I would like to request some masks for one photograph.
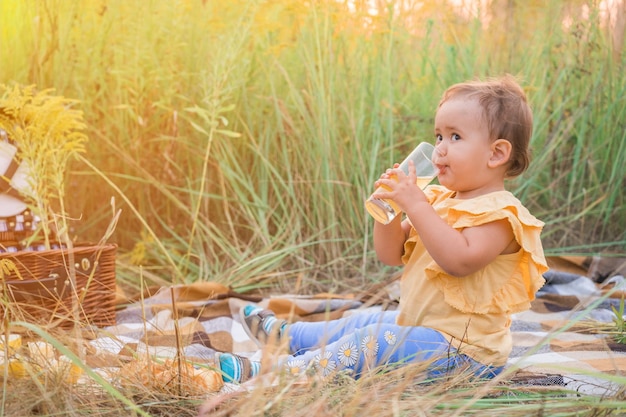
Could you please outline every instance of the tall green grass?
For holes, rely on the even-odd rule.
[[[56,88],[58,94],[81,100],[89,130],[87,161],[76,161],[67,182],[75,235],[82,240],[98,240],[110,219],[110,197],[123,209],[114,238],[120,245],[121,276],[131,280],[138,276],[135,266],[158,279],[176,282],[214,279],[241,289],[270,286],[343,291],[385,276],[389,271],[376,263],[371,244],[372,221],[362,206],[380,172],[407,153],[417,141],[431,140],[434,109],[443,90],[453,82],[510,73],[521,76],[535,111],[534,163],[528,172],[509,186],[545,224],[544,245],[549,253],[626,252],[626,213],[624,205],[626,151],[624,54],[614,61],[607,32],[593,8],[589,19],[576,19],[571,27],[562,26],[566,2],[515,2],[514,12],[496,2],[491,23],[455,13],[453,8],[433,1],[409,11],[392,2],[374,14],[359,2],[352,11],[344,2],[325,1],[308,3],[294,0],[166,1],[103,1],[5,0],[0,3],[0,80]]]

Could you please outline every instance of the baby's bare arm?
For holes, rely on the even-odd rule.
[[[374,229],[374,246],[378,259],[385,264],[392,266],[397,266],[402,264],[402,256],[404,252],[404,243],[407,238],[410,226],[407,221],[401,221],[402,215],[398,215],[394,220],[387,225],[375,222]]]
[[[461,230],[454,229],[438,216],[430,204],[424,202],[411,207],[407,214],[429,253],[438,265],[451,275],[461,277],[476,272],[491,263],[498,255],[515,250],[519,248],[515,243],[512,228],[507,220],[501,220]]]

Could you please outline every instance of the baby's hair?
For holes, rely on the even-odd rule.
[[[512,146],[511,155],[506,173],[507,177],[514,177],[519,175],[527,169],[530,162],[530,154],[529,145],[532,134],[533,122],[532,111],[528,103],[525,93],[514,77],[509,74],[500,78],[491,79],[484,81],[470,81],[453,85],[445,91],[439,103],[438,107],[451,98],[465,97],[476,98],[482,107],[484,118],[491,136],[490,140],[504,139],[510,142]]]

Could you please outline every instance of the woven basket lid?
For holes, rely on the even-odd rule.
[[[0,139],[0,175],[11,185],[11,190],[0,194],[0,217],[9,217],[14,216],[24,211],[27,207],[26,203],[19,198],[19,192],[28,187],[28,169],[25,163],[20,163],[15,172],[11,175],[6,175],[13,162],[17,149],[15,146],[4,140]]]

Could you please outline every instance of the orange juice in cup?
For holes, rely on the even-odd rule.
[[[431,161],[432,155],[435,147],[427,142],[423,142],[418,145],[404,161],[398,167],[408,174],[409,161],[413,161],[416,171],[417,179],[416,183],[420,188],[424,188],[433,180],[437,173],[435,168]],[[387,188],[382,186],[377,189],[373,195],[369,197],[365,204],[368,213],[377,221],[383,224],[389,224],[401,211],[395,202],[389,199],[378,199],[373,197],[379,190]]]

